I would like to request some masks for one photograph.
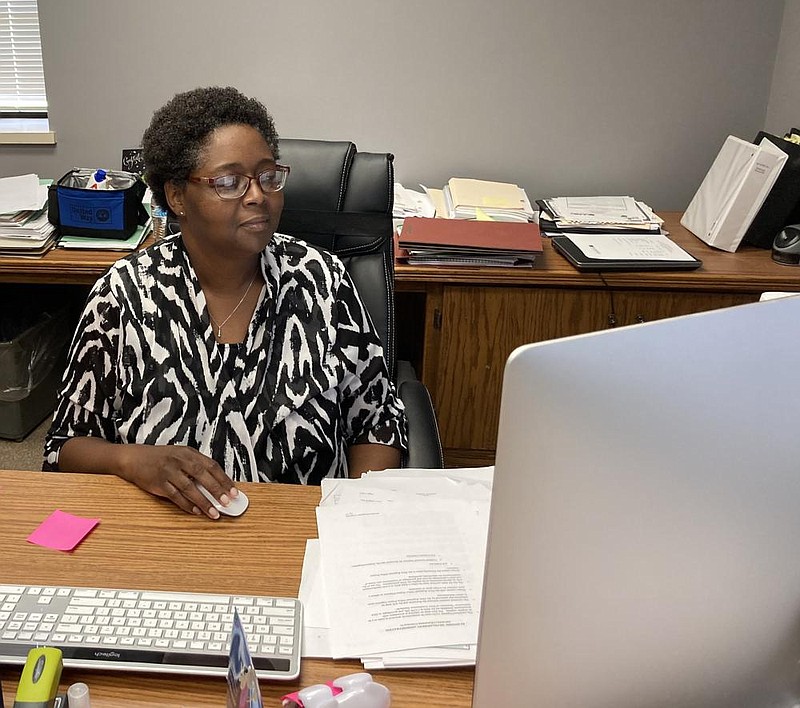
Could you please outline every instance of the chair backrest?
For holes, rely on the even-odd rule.
[[[333,252],[342,259],[364,303],[383,342],[390,375],[394,380],[396,363],[394,305],[394,266],[392,238],[393,177],[393,154],[359,152],[353,142],[293,139],[280,139],[280,162],[292,167],[285,189],[284,207],[278,231],[296,237]]]

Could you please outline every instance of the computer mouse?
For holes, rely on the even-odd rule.
[[[772,250],[772,258],[777,262],[783,264],[797,265],[800,264],[800,225],[789,225],[777,234],[774,240]]]
[[[249,507],[249,499],[241,489],[236,497],[232,497],[228,507],[224,506],[216,499],[211,494],[203,485],[195,482],[198,489],[211,503],[221,514],[234,517],[239,516]]]

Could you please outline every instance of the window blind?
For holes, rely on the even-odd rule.
[[[46,115],[47,110],[37,3],[36,0],[0,0],[0,115],[22,115],[28,113]]]

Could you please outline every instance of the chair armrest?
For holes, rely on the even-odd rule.
[[[413,379],[406,379],[398,382],[398,396],[405,406],[408,429],[408,454],[404,462],[404,467],[430,469],[440,469],[444,467],[443,454],[438,427],[431,398],[427,389],[420,381]]]

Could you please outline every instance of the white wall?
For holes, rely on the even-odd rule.
[[[232,84],[262,100],[274,114],[280,134],[291,137],[355,140],[360,149],[395,153],[397,177],[410,186],[419,182],[438,187],[451,175],[515,181],[533,198],[563,194],[633,194],[661,210],[684,209],[727,133],[751,139],[764,126],[785,0],[420,0],[294,0],[280,4],[263,0],[39,0],[51,121],[59,142],[55,147],[0,147],[0,175],[32,171],[55,178],[74,165],[118,167],[121,148],[136,145],[154,110],[176,92],[200,85]]]

